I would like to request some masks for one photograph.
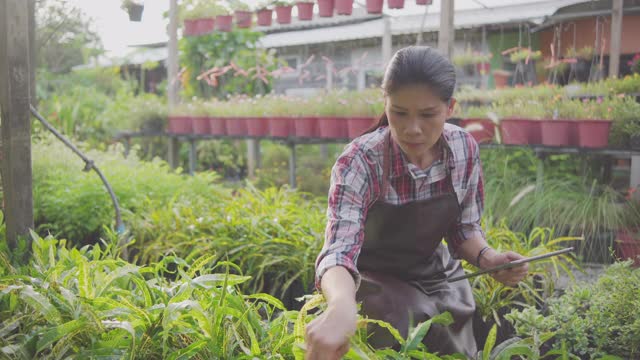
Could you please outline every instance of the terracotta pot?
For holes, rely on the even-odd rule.
[[[312,20],[313,16],[314,3],[312,2],[299,2],[297,3],[298,15],[298,19],[301,21],[307,21]]]
[[[627,229],[622,229],[617,232],[615,244],[615,249],[617,257],[623,260],[629,259],[634,260],[634,266],[639,268],[640,264],[640,229],[634,231]]]
[[[504,88],[509,86],[509,81],[511,74],[510,72],[509,72],[497,70],[493,72],[494,81],[496,89],[497,88]]]
[[[291,18],[292,6],[276,6],[275,11],[276,9],[276,19],[279,24],[290,24],[291,22]]]
[[[273,11],[270,9],[262,9],[257,12],[257,24],[260,26],[271,26],[272,22],[272,15]]]
[[[404,0],[388,0],[387,6],[388,4],[389,9],[400,9],[404,8]]]
[[[607,147],[608,145],[609,132],[611,125],[611,121],[605,120],[579,120],[577,123],[577,141],[579,147],[598,148]]]
[[[351,15],[353,10],[353,0],[335,0],[335,5],[336,11],[338,15]]]
[[[432,0],[416,0],[416,5],[430,5],[432,4]]]
[[[469,118],[465,119],[462,119],[460,126],[469,132],[479,144],[484,143],[490,143],[493,141],[495,134],[495,123],[489,119],[475,118]]]
[[[381,14],[383,8],[384,0],[366,0],[366,5],[367,13],[370,14]]]
[[[570,120],[543,120],[540,122],[541,130],[541,141],[543,145],[552,146],[571,146],[575,145],[574,126],[575,122]]]
[[[226,127],[228,136],[245,136],[248,134],[247,125],[247,118],[243,117],[230,117],[226,119]]]
[[[189,20],[184,20],[184,28],[183,32],[184,36],[192,36],[197,35],[198,29],[197,24],[197,20],[193,19],[187,19]]]
[[[375,119],[371,117],[350,117],[347,121],[347,134],[350,139],[354,139],[362,135],[367,130],[374,125]]]
[[[301,117],[293,120],[294,128],[294,136],[299,137],[309,138],[313,138],[318,137],[318,124],[317,117]]]
[[[319,137],[322,138],[343,139],[347,139],[348,135],[347,118],[339,117],[319,117],[318,120]]]
[[[500,127],[502,141],[504,144],[523,145],[532,145],[541,143],[540,121],[528,119],[510,118],[502,119]]]
[[[209,118],[207,117],[203,117],[200,116],[196,117],[192,117],[193,129],[193,133],[196,134],[201,135],[205,135],[209,134],[210,130]]]
[[[335,0],[318,0],[319,16],[322,17],[332,17],[334,12],[335,2]]]
[[[218,31],[226,32],[230,32],[232,30],[233,20],[233,16],[229,15],[218,15],[215,22],[215,26]]]
[[[269,132],[269,125],[268,118],[264,117],[253,117],[251,118],[247,118],[246,123],[247,121],[247,132],[249,136],[258,137],[264,137],[268,136]]]
[[[208,18],[204,19],[198,19],[197,22],[197,35],[203,35],[208,34],[213,32],[215,27],[215,19],[213,18]]]
[[[226,127],[226,119],[221,117],[209,117],[209,134],[212,135],[225,135],[227,134]]]
[[[250,28],[252,23],[252,12],[248,11],[240,10],[236,11],[235,12],[236,24],[238,28]]]
[[[176,134],[191,134],[193,130],[193,125],[192,118],[188,116],[171,116],[169,118],[168,129],[169,133]]]
[[[292,135],[292,128],[294,119],[287,117],[270,117],[269,120],[269,135],[273,137],[286,138]]]

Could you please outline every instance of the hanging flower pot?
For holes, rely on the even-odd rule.
[[[209,117],[209,135],[223,136],[227,134],[226,127],[226,119],[221,117]]]
[[[230,32],[232,29],[233,20],[233,16],[229,15],[217,15],[216,18],[215,22],[215,26],[218,31],[226,32]]]
[[[144,4],[142,4],[132,0],[126,0],[123,2],[123,6],[127,11],[129,16],[129,20],[133,22],[140,22],[141,20],[144,8]]]
[[[169,133],[176,134],[191,134],[193,129],[192,124],[192,118],[188,116],[171,116],[169,118],[168,129]]]
[[[194,36],[198,34],[198,20],[196,19],[185,19],[184,22],[184,35],[187,36]]]
[[[432,0],[416,0],[416,5],[432,5]]]
[[[270,9],[262,9],[257,11],[257,24],[260,26],[271,26],[272,22],[272,12],[274,12]]]
[[[318,123],[316,117],[301,117],[293,120],[294,126],[294,136],[299,137],[307,138],[311,138],[318,137]]]
[[[318,129],[320,138],[343,139],[348,139],[348,134],[347,119],[340,117],[318,117]]]
[[[400,9],[404,8],[404,0],[388,0],[388,5],[389,9]]]
[[[246,136],[248,131],[247,130],[247,119],[243,117],[230,117],[226,119],[227,135],[232,136]]]
[[[607,120],[581,120],[577,122],[577,141],[579,147],[600,148],[608,146],[609,131],[611,126],[611,121]]]
[[[252,23],[252,12],[244,10],[236,10],[235,13],[236,23],[237,27],[242,28],[250,28]]]
[[[264,137],[268,136],[269,132],[269,125],[268,118],[264,117],[253,117],[251,118],[247,118],[246,123],[247,121],[247,132],[249,136],[256,137]]]
[[[360,136],[374,124],[375,119],[371,117],[350,117],[347,121],[347,134],[350,139],[354,139]]]
[[[197,19],[196,24],[197,30],[196,35],[203,35],[208,34],[213,32],[215,28],[215,19],[213,18],[203,18],[201,19]]]
[[[511,118],[501,119],[500,127],[502,142],[505,144],[520,145],[537,144],[541,144],[541,138],[540,121],[529,119]]]
[[[298,15],[298,19],[301,21],[307,21],[312,20],[313,16],[313,9],[315,4],[312,2],[299,2],[297,3]]]
[[[541,130],[541,141],[543,145],[552,146],[568,146],[575,145],[573,133],[574,133],[573,128],[575,122],[570,120],[543,120],[540,122]]]
[[[193,131],[194,134],[201,135],[205,135],[209,134],[210,130],[209,131],[210,126],[208,117],[203,117],[200,116],[196,117],[192,117]]]
[[[292,15],[291,17],[292,10],[292,6],[288,5],[285,6],[281,5],[280,6],[276,6],[276,19],[279,24],[289,24],[291,23]]]
[[[335,0],[318,0],[319,16],[322,17],[332,17],[334,12],[335,2]]]
[[[353,0],[335,0],[335,5],[336,11],[338,15],[351,15],[353,10]]]
[[[489,62],[481,62],[476,64],[476,68],[477,72],[481,74],[481,75],[485,75],[489,73],[491,65]]]
[[[291,136],[292,132],[292,127],[294,119],[287,117],[276,116],[269,118],[269,135],[273,137],[284,138]]]
[[[366,5],[367,13],[370,14],[381,14],[383,8],[384,0],[366,0]]]
[[[461,120],[460,126],[469,132],[473,136],[477,143],[490,143],[493,141],[495,134],[495,124],[492,120],[488,119],[476,118],[469,118]]]

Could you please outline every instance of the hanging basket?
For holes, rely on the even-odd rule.
[[[312,20],[313,16],[313,9],[315,4],[312,2],[299,2],[297,3],[298,15],[298,19],[301,21],[307,21]]]
[[[292,6],[276,6],[276,19],[279,24],[290,24],[292,19],[291,12],[292,14]]]
[[[404,8],[404,0],[388,0],[388,5],[389,9],[400,9]]]
[[[144,5],[141,4],[131,3],[127,5],[127,9],[129,17],[129,20],[133,22],[140,22],[141,20],[144,8]]]
[[[257,12],[257,24],[260,26],[271,26],[272,24],[272,15],[273,11],[270,9],[262,9]]]
[[[238,28],[250,28],[252,23],[252,12],[248,11],[240,10],[236,10],[238,11],[235,11],[236,24]]]
[[[318,4],[319,14],[320,17],[333,17],[334,10],[335,4],[335,0],[318,0]]]
[[[338,15],[351,15],[353,10],[353,0],[335,0],[335,5],[336,11]]]
[[[370,14],[381,14],[383,8],[384,0],[366,0],[366,5],[367,13]]]
[[[229,15],[217,15],[216,18],[215,22],[215,26],[218,31],[226,32],[230,32],[232,30],[233,20],[233,16]]]

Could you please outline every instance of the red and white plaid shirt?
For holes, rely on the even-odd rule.
[[[316,261],[316,287],[320,290],[320,279],[329,268],[336,266],[344,266],[353,275],[358,287],[360,283],[360,276],[356,266],[358,257],[364,238],[364,226],[369,207],[376,201],[381,190],[383,173],[384,140],[389,127],[382,127],[351,142],[337,160],[332,170],[327,213],[328,220],[325,233],[325,243]],[[480,224],[484,203],[482,172],[478,145],[472,136],[464,130],[451,124],[445,124],[441,142],[443,148],[441,159],[435,162],[428,168],[423,170],[410,163],[397,144],[392,140],[388,191],[384,197],[384,201],[398,205],[414,201],[427,199],[448,192],[447,167],[451,170],[452,181],[462,210],[460,219],[454,231],[445,238],[454,256],[457,248],[463,241],[473,236],[484,236]]]

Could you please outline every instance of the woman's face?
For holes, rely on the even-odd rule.
[[[388,118],[391,134],[402,150],[411,158],[419,158],[429,153],[440,137],[446,120],[451,116],[455,102],[453,98],[449,105],[440,99],[429,87],[422,85],[408,85],[400,88],[385,97],[385,111]]]

